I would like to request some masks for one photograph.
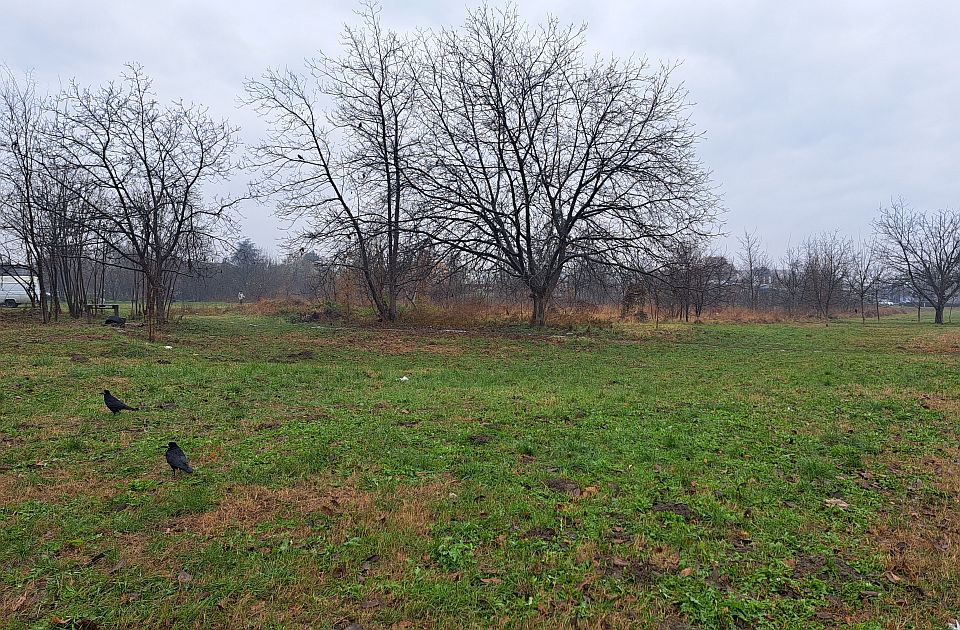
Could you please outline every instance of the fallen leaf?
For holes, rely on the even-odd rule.
[[[99,552],[88,561],[86,566],[89,567],[95,564],[106,556],[103,552]]]
[[[680,571],[679,575],[682,577],[686,577],[690,576],[693,572],[693,568],[691,567],[687,567]]]
[[[824,500],[826,505],[832,507],[836,507],[842,510],[849,508],[849,504],[842,500],[834,498]]]
[[[889,571],[883,574],[891,583],[897,583],[902,582],[902,578],[896,574],[891,571]]]
[[[177,579],[181,584],[185,584],[191,582],[194,577],[189,573],[182,569],[177,575]]]

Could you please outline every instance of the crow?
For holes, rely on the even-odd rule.
[[[123,410],[137,411],[140,409],[129,406],[114,396],[107,390],[103,390],[103,394],[104,402],[108,409],[114,414],[116,414]]]
[[[194,473],[193,469],[189,464],[186,455],[176,442],[170,441],[166,453],[166,460],[176,475],[176,470],[181,470],[187,473]]]

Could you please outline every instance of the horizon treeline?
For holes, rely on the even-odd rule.
[[[56,94],[41,94],[32,78],[6,71],[0,82],[0,256],[30,269],[27,288],[44,321],[80,316],[89,302],[121,297],[131,300],[154,336],[176,300],[293,296],[368,303],[383,321],[397,321],[406,305],[484,300],[527,301],[531,326],[545,326],[552,305],[619,304],[623,318],[650,310],[685,319],[731,305],[823,317],[853,305],[861,313],[893,300],[933,305],[937,324],[960,289],[960,215],[955,211],[917,212],[900,200],[879,211],[870,240],[856,243],[834,231],[819,232],[773,259],[763,251],[759,235],[746,232],[733,259],[715,250],[724,215],[716,184],[698,157],[691,99],[673,75],[675,66],[638,57],[588,56],[585,27],[551,19],[525,24],[512,5],[471,9],[460,26],[400,34],[382,23],[378,5],[363,4],[355,24],[344,27],[338,50],[283,69],[252,69],[240,99],[268,124],[265,136],[243,146],[235,126],[201,106],[159,98],[142,66],[128,65],[118,81],[95,88],[72,82]],[[273,261],[249,241],[236,239],[236,211],[247,199],[274,206],[278,215],[299,225],[283,261]],[[246,194],[221,199],[209,191],[241,176],[249,182]]]

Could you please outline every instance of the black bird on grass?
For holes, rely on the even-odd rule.
[[[177,470],[181,470],[187,473],[194,473],[193,469],[189,464],[186,455],[176,442],[170,441],[166,453],[166,460],[176,475]]]
[[[114,414],[116,414],[123,410],[138,411],[138,408],[134,408],[129,406],[111,394],[109,390],[103,390],[103,394],[104,402],[108,409]]]

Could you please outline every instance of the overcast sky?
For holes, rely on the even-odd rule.
[[[960,2],[909,2],[886,0],[784,2],[777,0],[630,0],[524,1],[518,3],[521,14],[530,22],[543,20],[549,12],[566,22],[587,22],[589,48],[601,52],[683,62],[676,76],[684,82],[695,105],[691,117],[705,134],[700,151],[723,196],[727,233],[757,228],[772,255],[814,231],[839,229],[855,237],[867,233],[877,207],[900,195],[918,209],[960,206],[960,36]],[[118,0],[0,0],[0,62],[19,72],[32,70],[41,84],[52,91],[73,77],[83,84],[99,84],[119,76],[124,62],[140,62],[152,77],[160,100],[181,98],[203,104],[242,127],[243,140],[253,141],[263,129],[254,115],[236,104],[244,79],[277,64],[297,68],[318,50],[335,53],[342,24],[355,21],[351,1],[263,0],[133,2]],[[469,3],[418,0],[384,2],[384,22],[397,30],[460,24]],[[244,208],[243,232],[277,254],[284,230],[269,208],[249,205]],[[734,239],[727,239],[727,250],[737,248]]]

